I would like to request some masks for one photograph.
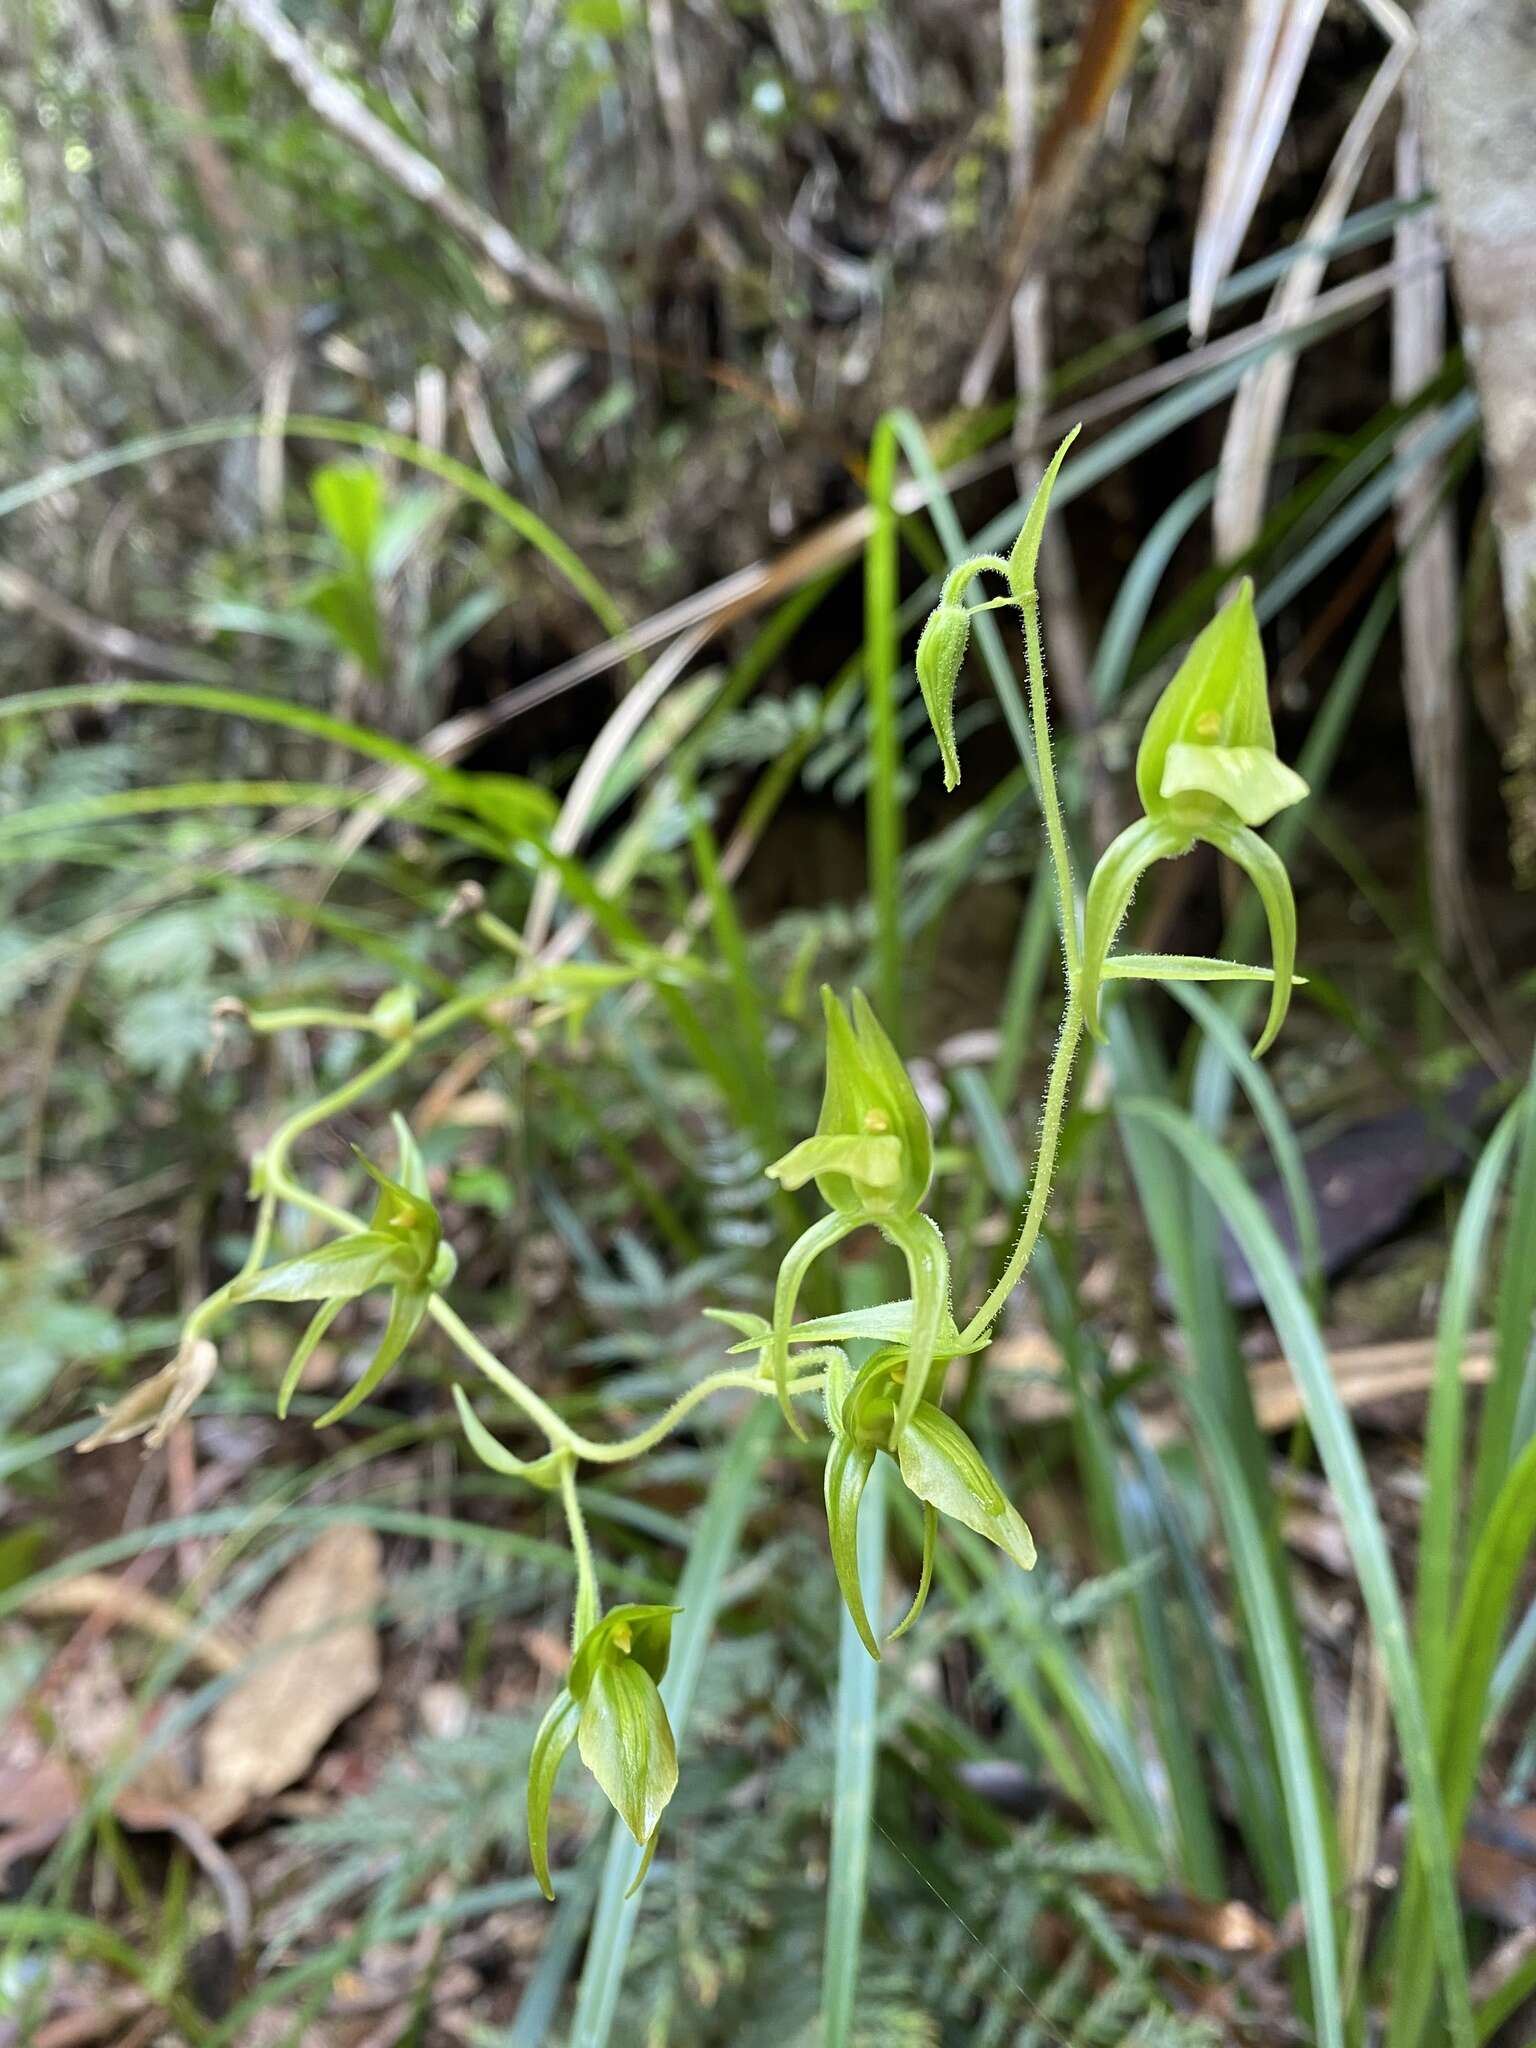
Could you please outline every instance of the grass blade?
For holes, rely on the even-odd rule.
[[[1121,1105],[1126,1118],[1149,1126],[1176,1148],[1189,1170],[1224,1216],[1247,1257],[1295,1378],[1337,1507],[1384,1665],[1414,1820],[1414,1842],[1429,1890],[1430,1920],[1452,2042],[1466,2048],[1474,2041],[1467,1967],[1450,1836],[1430,1732],[1393,1567],[1357,1438],[1332,1378],[1325,1345],[1274,1230],[1236,1167],[1190,1118],[1165,1103],[1141,1101]],[[1335,1943],[1330,1933],[1327,2002],[1331,2010],[1337,1999]],[[1322,1931],[1309,1912],[1308,1938],[1316,1985],[1322,1973],[1314,1947]]]

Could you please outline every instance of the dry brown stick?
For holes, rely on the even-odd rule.
[[[1435,1340],[1426,1337],[1331,1348],[1330,1364],[1341,1401],[1351,1410],[1403,1395],[1424,1393],[1432,1383],[1435,1365]],[[1286,1430],[1303,1418],[1304,1408],[1289,1363],[1281,1356],[1248,1364],[1246,1372],[1260,1429],[1270,1435]],[[1064,1419],[1072,1413],[1074,1396],[1065,1383],[1042,1376],[1004,1395],[1010,1418],[1031,1423]],[[1051,1353],[1039,1336],[1001,1339],[988,1352],[988,1366],[1005,1374],[1048,1371]],[[1487,1330],[1469,1333],[1462,1353],[1461,1376],[1467,1384],[1484,1384],[1492,1370],[1492,1337]],[[1184,1435],[1184,1417],[1174,1405],[1140,1411],[1147,1440],[1157,1447]]]
[[[230,167],[214,139],[207,109],[187,54],[172,0],[142,0],[144,15],[165,88],[181,119],[179,140],[207,216],[227,247],[230,265],[242,283],[269,357],[279,354],[288,344],[290,323],[265,265],[252,224],[239,200]]]
[[[31,613],[83,651],[114,665],[185,681],[215,684],[228,680],[224,669],[183,651],[84,612],[16,566],[0,562],[0,608],[17,613]]]
[[[130,108],[124,88],[122,64],[91,4],[82,4],[71,10],[78,50],[100,100],[110,144],[110,163],[151,233],[151,242],[169,281],[225,354],[244,365],[251,362],[250,338],[231,305],[227,290],[213,273],[196,241],[184,231],[158,178],[150,149]]]
[[[505,280],[547,306],[581,319],[601,322],[597,307],[542,258],[527,250],[504,226],[452,185],[440,168],[389,128],[345,85],[315,60],[303,39],[272,0],[229,0],[229,9],[262,44],[287,75],[320,120],[353,145],[393,184],[426,208],[482,256]]]
[[[1083,32],[1074,69],[1036,159],[1034,176],[1015,208],[1009,246],[1001,266],[999,300],[960,384],[961,405],[974,408],[983,401],[1009,334],[1011,310],[1018,286],[1080,185],[1109,102],[1129,62],[1149,0],[1097,0]]]

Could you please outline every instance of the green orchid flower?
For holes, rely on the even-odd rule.
[[[825,1470],[824,1493],[834,1570],[847,1610],[869,1654],[878,1660],[882,1653],[863,1601],[858,1568],[857,1529],[859,1509],[877,1454],[891,1455],[909,1492],[923,1504],[923,1550],[919,1584],[907,1613],[891,1634],[892,1640],[909,1630],[922,1612],[931,1586],[939,1518],[945,1515],[993,1542],[1023,1569],[1031,1569],[1037,1556],[1029,1528],[1007,1499],[970,1437],[938,1403],[944,1366],[937,1362],[923,1378],[908,1422],[898,1436],[894,1429],[910,1368],[909,1356],[897,1346],[875,1353],[858,1372],[832,1416],[834,1435]]]
[[[379,1346],[362,1376],[335,1405],[317,1420],[316,1427],[324,1427],[347,1415],[376,1389],[418,1332],[433,1294],[449,1285],[457,1266],[454,1252],[443,1240],[440,1220],[429,1196],[425,1168],[418,1148],[402,1118],[393,1118],[399,1150],[398,1179],[390,1178],[358,1152],[357,1157],[380,1191],[369,1227],[246,1277],[231,1292],[232,1301],[317,1302],[321,1304],[289,1363],[278,1397],[278,1414],[285,1417],[307,1362],[344,1305],[380,1287],[389,1289],[389,1314]]]
[[[548,1710],[534,1740],[527,1788],[529,1847],[535,1875],[546,1898],[554,1899],[548,1859],[549,1810],[559,1766],[574,1739],[585,1764],[645,1855],[635,1885],[643,1878],[655,1849],[661,1817],[676,1788],[678,1768],[674,1738],[659,1688],[670,1657],[672,1620],[679,1608],[632,1603],[614,1608],[586,1633],[574,1654],[567,1680]]]
[[[1200,841],[1211,845],[1247,873],[1261,897],[1270,930],[1272,970],[1235,970],[1272,980],[1269,1014],[1255,1053],[1267,1051],[1284,1021],[1295,980],[1296,914],[1289,878],[1279,857],[1254,829],[1310,793],[1304,780],[1277,757],[1268,699],[1266,667],[1247,578],[1234,596],[1197,638],[1151,715],[1138,750],[1135,777],[1144,815],[1113,840],[1094,870],[1087,893],[1080,992],[1088,1030],[1101,1039],[1100,1001],[1102,982],[1109,977],[1110,950],[1139,881],[1156,861],[1180,857]]]
[[[789,1398],[789,1333],[800,1288],[814,1261],[857,1228],[873,1223],[905,1256],[912,1290],[911,1351],[921,1370],[935,1357],[949,1303],[949,1262],[942,1235],[919,1208],[932,1178],[933,1145],[926,1115],[899,1056],[860,990],[852,994],[852,1020],[830,988],[822,988],[827,1027],[827,1055],[824,1097],[816,1132],[765,1170],[791,1191],[812,1180],[831,1211],[802,1234],[781,1263],[775,1293],[768,1363],[784,1416],[797,1435],[805,1434]],[[910,1416],[910,1401],[898,1417],[898,1431]]]

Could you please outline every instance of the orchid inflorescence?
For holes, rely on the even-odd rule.
[[[505,1015],[510,1002],[555,997],[545,1017],[567,1017],[592,1000],[596,983],[559,983],[527,962],[515,937],[486,915],[486,936],[520,956],[519,975],[418,1017],[410,989],[392,990],[363,1017],[295,1010],[248,1017],[256,1031],[329,1024],[370,1033],[385,1049],[342,1086],[288,1118],[255,1159],[251,1180],[257,1218],[245,1265],[188,1316],[175,1359],[109,1411],[82,1450],[146,1433],[157,1444],[210,1384],[219,1360],[210,1332],[226,1311],[252,1301],[318,1303],[281,1383],[283,1413],[324,1333],[348,1303],[371,1294],[388,1298],[384,1330],[370,1365],[320,1422],[337,1421],[375,1390],[429,1318],[542,1435],[548,1448],[530,1459],[513,1454],[480,1421],[460,1387],[453,1392],[470,1449],[493,1469],[560,1496],[570,1535],[577,1582],[569,1671],[536,1736],[530,1766],[527,1819],[534,1874],[550,1897],[549,1816],[556,1771],[572,1743],[644,1853],[636,1884],[648,1865],[679,1768],[663,1694],[675,1608],[631,1603],[604,1611],[575,1476],[581,1466],[623,1463],[661,1443],[699,1403],[727,1390],[774,1397],[797,1436],[807,1434],[796,1403],[819,1398],[828,1438],[824,1495],[834,1572],[852,1621],[871,1657],[882,1652],[859,1582],[857,1529],[860,1505],[877,1457],[886,1456],[922,1510],[923,1550],[916,1594],[892,1637],[913,1626],[929,1593],[941,1516],[984,1536],[1025,1570],[1036,1556],[1028,1528],[943,1400],[950,1363],[982,1350],[1035,1250],[1051,1189],[1071,1075],[1084,1033],[1101,1038],[1104,987],[1128,981],[1253,980],[1272,984],[1261,1054],[1280,1030],[1294,985],[1295,908],[1284,864],[1254,829],[1308,792],[1275,751],[1262,650],[1247,581],[1196,640],[1151,713],[1136,760],[1142,815],[1107,848],[1089,879],[1081,925],[1047,719],[1035,571],[1050,494],[1075,430],[1047,467],[1010,556],[978,555],[953,567],[918,643],[915,668],[951,790],[961,778],[952,706],[975,612],[1002,604],[1018,611],[1024,632],[1034,773],[1057,891],[1065,974],[1064,1014],[1046,1088],[1030,1191],[1018,1240],[986,1299],[962,1328],[953,1317],[946,1240],[924,1209],[934,1170],[928,1118],[894,1045],[860,991],[846,1005],[827,988],[825,1095],[815,1131],[765,1170],[788,1193],[812,1183],[827,1209],[783,1255],[769,1318],[721,1308],[707,1312],[734,1332],[745,1363],[710,1373],[634,1436],[605,1443],[583,1435],[485,1346],[445,1299],[455,1271],[415,1139],[396,1116],[394,1176],[357,1155],[379,1192],[367,1221],[308,1192],[287,1170],[295,1140],[365,1097],[425,1045],[464,1020]],[[1116,953],[1113,945],[1137,885],[1152,866],[1204,842],[1234,861],[1256,885],[1268,918],[1273,963],[1266,968],[1199,956]],[[795,1321],[807,1275],[822,1256],[863,1228],[874,1228],[905,1261],[910,1294],[875,1307]],[[337,1234],[316,1249],[268,1264],[280,1204],[313,1215]],[[686,970],[632,946],[632,959],[601,970],[602,988]],[[964,594],[982,574],[1004,577],[1008,596],[969,607]],[[594,975],[590,963],[570,963],[566,976]],[[846,1346],[869,1349],[856,1370]]]

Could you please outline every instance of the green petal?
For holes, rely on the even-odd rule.
[[[776,1281],[769,1353],[769,1366],[780,1408],[793,1433],[804,1440],[806,1433],[789,1397],[789,1333],[801,1284],[814,1261],[858,1226],[858,1217],[835,1212],[810,1225],[782,1259]]]
[[[336,1404],[316,1420],[315,1428],[324,1428],[346,1416],[374,1391],[397,1362],[425,1318],[430,1297],[428,1290],[397,1287],[392,1293],[389,1317],[378,1350],[360,1378]]]
[[[1297,930],[1295,904],[1289,876],[1278,854],[1252,830],[1236,824],[1210,823],[1201,827],[1201,837],[1244,870],[1260,895],[1269,925],[1274,976],[1269,1013],[1264,1030],[1253,1051],[1260,1058],[1276,1038],[1287,1013],[1293,988]]]
[[[824,1491],[828,1528],[835,1576],[849,1614],[868,1653],[878,1661],[881,1653],[864,1605],[859,1572],[857,1530],[859,1509],[876,1453],[869,1448],[838,1437],[831,1446],[825,1470]]]
[[[546,1900],[555,1898],[548,1865],[548,1818],[556,1776],[560,1765],[577,1732],[580,1709],[568,1690],[562,1688],[545,1714],[534,1740],[530,1758],[527,1796],[529,1849],[534,1873]]]
[[[883,1233],[904,1253],[912,1289],[913,1313],[905,1378],[898,1396],[892,1436],[893,1445],[898,1441],[918,1403],[925,1397],[933,1365],[941,1352],[941,1337],[945,1323],[951,1321],[949,1260],[944,1240],[936,1225],[925,1215],[882,1219]]]
[[[1175,742],[1168,747],[1161,783],[1161,794],[1170,800],[1188,793],[1200,793],[1223,802],[1246,826],[1266,824],[1276,813],[1304,799],[1310,793],[1306,781],[1267,748],[1251,746],[1226,746]]]
[[[644,1846],[652,1837],[677,1784],[678,1768],[673,1734],[655,1681],[632,1657],[598,1667],[580,1714],[578,1739],[582,1759],[638,1844]]]
[[[372,1230],[352,1234],[242,1279],[231,1292],[239,1301],[271,1301],[350,1300],[382,1285],[393,1285],[407,1274],[412,1262],[409,1252],[394,1236]]]
[[[807,1138],[763,1171],[787,1189],[795,1190],[826,1173],[839,1173],[856,1184],[887,1192],[901,1185],[903,1165],[901,1140],[893,1135],[865,1136],[827,1136]]]
[[[276,1410],[279,1419],[286,1419],[293,1394],[297,1390],[305,1368],[329,1326],[345,1304],[343,1300],[333,1299],[322,1304],[308,1326],[286,1369],[277,1397]]]
[[[923,1518],[923,1546],[919,1584],[908,1612],[891,1632],[887,1640],[894,1641],[903,1635],[915,1624],[926,1604],[931,1585],[935,1557],[938,1514],[934,1506],[925,1503]]]
[[[1035,1547],[1027,1526],[1007,1500],[970,1439],[948,1414],[930,1403],[920,1403],[895,1451],[905,1485],[918,1499],[991,1540],[1025,1570],[1035,1563]]]
[[[1160,859],[1176,857],[1188,849],[1191,836],[1163,819],[1143,818],[1130,825],[1111,842],[1094,869],[1087,892],[1079,992],[1086,1027],[1093,1036],[1103,1038],[1100,1014],[1100,986],[1111,947],[1143,874]]]
[[[1275,750],[1263,650],[1253,610],[1251,582],[1245,578],[1234,596],[1198,636],[1154,708],[1143,733],[1136,761],[1136,781],[1143,809],[1150,817],[1165,809],[1163,778],[1169,747],[1178,742]]]

